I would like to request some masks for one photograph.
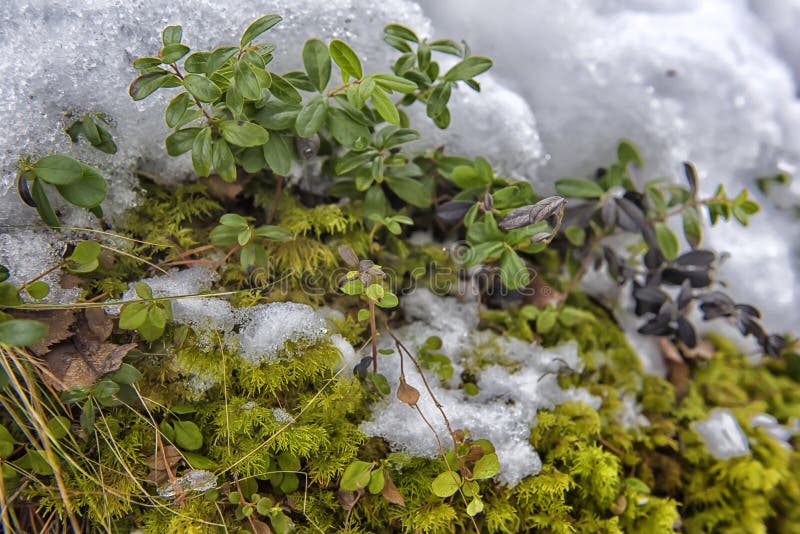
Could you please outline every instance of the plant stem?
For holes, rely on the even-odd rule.
[[[373,366],[373,373],[377,375],[378,369],[378,363],[377,340],[377,331],[375,317],[375,304],[373,300],[369,299],[370,322],[371,336],[371,342]]]
[[[276,190],[270,208],[267,219],[267,224],[271,224],[275,215],[281,194],[284,180],[284,176],[280,175],[276,175]]]

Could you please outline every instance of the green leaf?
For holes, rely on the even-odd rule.
[[[429,117],[435,118],[447,111],[447,105],[451,96],[452,84],[448,82],[443,82],[436,85],[431,92],[426,105],[426,112]]]
[[[0,425],[0,458],[5,459],[12,455],[15,449],[16,440],[14,439],[12,435],[4,425]]]
[[[405,26],[395,23],[391,23],[384,27],[384,33],[400,39],[417,43],[419,40],[415,33],[410,29]]]
[[[56,187],[63,198],[74,205],[90,209],[100,205],[106,196],[108,187],[106,180],[98,171],[87,165],[81,164],[82,172],[81,178],[76,182],[65,185],[57,185]]]
[[[79,264],[87,264],[97,259],[101,251],[101,247],[98,242],[90,240],[85,240],[79,242],[75,247],[72,253],[66,259]]]
[[[359,79],[363,77],[362,67],[360,61],[354,51],[344,42],[336,39],[331,41],[329,47],[330,55],[342,71],[343,82],[347,82],[350,76]]]
[[[460,488],[462,481],[460,476],[457,472],[451,471],[447,471],[438,475],[431,483],[431,489],[436,496],[444,498],[453,495]]]
[[[385,376],[379,373],[370,375],[373,383],[377,390],[381,395],[388,395],[391,393],[391,389]]]
[[[383,297],[385,292],[383,287],[379,284],[375,283],[377,284],[372,284],[367,287],[366,292],[367,297],[374,301],[379,301]]]
[[[287,136],[273,132],[263,147],[263,152],[266,162],[275,174],[285,176],[289,174],[293,157],[293,153]]]
[[[287,80],[285,78],[274,73],[271,73],[272,81],[269,89],[272,94],[281,101],[292,104],[300,104],[302,101],[302,97],[295,87]]]
[[[51,436],[57,440],[63,439],[65,437],[69,434],[70,424],[70,420],[64,416],[55,416],[46,422],[46,426]]]
[[[258,78],[253,69],[246,61],[239,61],[235,64],[234,71],[234,79],[235,87],[243,97],[249,100],[257,100],[261,98],[261,87],[259,83]],[[232,87],[227,90],[232,90]],[[236,106],[240,108],[242,106]]]
[[[363,293],[363,285],[361,281],[357,279],[351,280],[343,284],[340,289],[344,293],[350,295],[357,295]]]
[[[190,73],[202,73],[206,72],[208,60],[211,55],[210,52],[203,51],[190,54],[185,60],[183,65],[185,70]]]
[[[192,95],[200,101],[208,103],[218,101],[223,93],[218,86],[208,78],[198,74],[187,74],[184,79],[183,85]]]
[[[267,142],[269,135],[265,129],[255,123],[239,120],[228,120],[219,122],[220,133],[225,140],[234,145],[242,147],[249,147],[260,146]]]
[[[147,319],[148,311],[146,302],[131,302],[124,305],[120,313],[119,326],[121,329],[130,330],[134,330],[140,327]]]
[[[396,106],[387,94],[380,88],[376,88],[373,92],[370,98],[377,111],[382,118],[391,124],[400,125],[400,116]]]
[[[149,285],[143,282],[135,284],[134,289],[136,294],[140,299],[149,300],[154,299],[153,295],[152,290]]]
[[[369,128],[355,121],[346,113],[338,108],[330,107],[327,114],[327,128],[336,141],[346,147],[353,147],[360,139],[364,140],[368,140],[371,135]]]
[[[257,19],[249,25],[242,35],[240,42],[240,48],[244,48],[260,35],[282,21],[282,17],[276,14],[268,14]]]
[[[429,207],[432,201],[431,194],[423,184],[416,180],[411,178],[386,176],[385,180],[390,189],[403,200],[415,206],[423,208]]]
[[[368,320],[371,316],[371,314],[369,310],[364,308],[365,309],[359,309],[357,316],[358,320],[358,321],[362,322]]]
[[[468,80],[488,70],[493,65],[492,60],[486,57],[476,56],[471,56],[461,61],[448,70],[443,77],[447,81]]]
[[[59,155],[49,155],[41,158],[34,163],[33,168],[34,174],[43,181],[55,185],[66,185],[74,183],[81,179],[83,174],[83,164],[76,160],[67,156]]]
[[[343,472],[340,484],[340,489],[347,491],[357,491],[361,488],[366,488],[370,481],[370,471],[372,468],[372,463],[356,460],[348,465]]]
[[[48,328],[45,324],[38,321],[26,319],[12,319],[0,323],[0,343],[11,346],[27,346],[35,344],[47,335]]]
[[[151,325],[158,329],[163,329],[166,324],[166,318],[163,310],[158,306],[151,306],[148,311],[147,320]]]
[[[180,93],[171,99],[165,111],[165,123],[171,128],[177,127],[176,126],[187,110],[191,102],[191,99],[189,93],[184,91]]]
[[[194,168],[198,175],[206,177],[210,174],[212,162],[212,133],[210,127],[204,127],[196,136],[192,145],[192,163]]]
[[[579,226],[568,226],[564,231],[567,238],[572,245],[579,247],[583,245],[585,241],[586,233],[584,228]]]
[[[164,46],[173,44],[180,43],[182,38],[182,27],[179,25],[171,25],[166,27],[162,31],[162,42]]]
[[[393,308],[397,306],[399,302],[397,297],[393,292],[386,291],[381,299],[377,303],[378,306],[382,308]]]
[[[178,421],[173,422],[173,426],[175,435],[175,443],[179,448],[190,451],[195,451],[201,448],[203,444],[203,436],[199,428],[195,423],[188,421]]]
[[[565,197],[580,198],[598,198],[603,195],[604,191],[598,184],[581,178],[573,177],[560,179],[556,181],[556,192],[560,195]]]
[[[31,188],[31,195],[36,205],[37,211],[42,219],[48,226],[55,227],[59,227],[60,223],[56,214],[46,195],[40,179],[36,178],[32,181]]]
[[[129,93],[134,101],[142,100],[177,77],[164,70],[160,69],[158,70],[145,73],[139,76],[133,81],[129,87]]]
[[[471,501],[467,506],[466,510],[469,516],[475,516],[483,511],[484,505],[482,501],[478,496],[474,496]]]
[[[524,262],[516,252],[510,249],[506,249],[503,253],[500,260],[500,275],[502,284],[509,289],[517,289],[526,286],[530,281],[530,276],[527,268]]]
[[[462,56],[462,50],[460,46],[454,41],[450,39],[437,39],[429,43],[432,50],[434,50],[456,56]]]
[[[229,246],[237,243],[237,237],[240,230],[224,225],[219,225],[212,229],[209,234],[209,239],[210,243],[216,246]]]
[[[376,84],[385,89],[397,91],[403,93],[410,93],[418,89],[417,84],[404,78],[398,76],[387,74],[377,74],[370,77],[375,81]]]
[[[234,46],[223,46],[215,49],[208,57],[205,66],[204,72],[210,74],[214,72],[224,65],[238,50],[238,48]]]
[[[639,151],[632,141],[623,138],[620,142],[617,149],[618,159],[623,165],[627,165],[628,163],[632,163],[639,167],[643,167],[644,162]]]
[[[243,229],[249,226],[248,220],[240,215],[233,213],[226,213],[220,217],[220,223],[227,226],[239,229]]]
[[[667,259],[671,260],[676,258],[679,250],[679,246],[677,238],[670,228],[664,222],[657,222],[655,225],[655,231],[659,246],[662,252]]]
[[[119,384],[133,384],[142,378],[142,374],[134,367],[127,363],[123,363],[117,370],[107,375],[107,378]]]
[[[164,46],[161,51],[162,58],[162,62],[166,64],[174,63],[186,55],[191,50],[188,46],[178,43],[173,43]]]
[[[682,212],[682,225],[685,238],[692,248],[697,248],[700,244],[702,240],[702,231],[699,219],[697,208],[690,208]]]
[[[316,88],[320,92],[324,91],[330,79],[331,71],[331,59],[326,45],[320,39],[310,39],[305,42],[302,53],[305,70],[311,82]]]
[[[305,138],[310,137],[317,133],[325,123],[327,116],[328,104],[326,99],[322,95],[318,95],[313,98],[302,108],[297,116],[295,125],[298,135]]]
[[[171,156],[178,156],[192,149],[195,138],[201,130],[201,128],[193,127],[178,130],[169,135],[165,141],[167,153]]]
[[[494,241],[490,241],[477,244],[470,247],[466,260],[466,264],[469,266],[477,265],[490,258],[499,258],[505,249],[503,242]]]
[[[491,478],[499,472],[500,465],[498,457],[496,453],[488,453],[477,460],[473,469],[473,478],[478,480]]]
[[[542,310],[541,310],[536,319],[536,331],[540,334],[544,334],[550,331],[555,325],[558,319],[558,314],[553,308],[547,308]]]
[[[385,477],[383,469],[379,468],[374,470],[370,474],[370,479],[367,488],[369,492],[374,495],[380,494],[384,487],[385,483]]]
[[[484,189],[489,186],[491,182],[491,178],[479,173],[475,167],[466,165],[462,165],[454,168],[449,179],[452,181],[461,189],[465,191],[476,189]]]
[[[277,241],[290,241],[294,239],[293,234],[287,230],[279,226],[271,225],[264,225],[255,229],[254,234],[255,236]]]
[[[30,284],[26,289],[29,295],[34,299],[43,299],[49,294],[50,288],[46,282],[40,280]]]
[[[218,139],[213,142],[212,151],[212,163],[217,174],[224,180],[228,182],[235,182],[237,175],[234,156],[227,142],[223,139]]]

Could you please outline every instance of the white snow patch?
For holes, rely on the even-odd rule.
[[[718,459],[725,460],[750,453],[750,449],[747,437],[740,426],[736,418],[729,409],[714,408],[705,420],[694,422],[691,427],[699,433],[710,454]]]
[[[557,405],[571,400],[584,402],[597,409],[602,401],[582,389],[562,389],[557,381],[559,371],[565,369],[578,370],[583,367],[574,342],[549,349],[487,332],[477,332],[477,306],[472,303],[462,303],[451,297],[440,298],[425,290],[418,290],[403,299],[404,312],[415,321],[396,330],[396,335],[413,351],[417,351],[427,338],[434,335],[443,339],[443,346],[438,352],[449,356],[456,371],[450,384],[444,386],[429,372],[425,376],[454,428],[468,429],[473,439],[489,438],[495,446],[502,466],[497,479],[512,487],[521,480],[540,471],[542,462],[528,440],[539,409],[551,409]],[[435,457],[438,453],[437,440],[412,408],[390,395],[375,406],[371,419],[360,426],[367,435],[383,437],[395,447],[416,456]],[[406,381],[421,392],[419,406],[436,430],[443,443],[450,443],[445,426],[433,402],[427,394],[421,379],[406,361]],[[457,387],[463,363],[476,352],[498,363],[489,365],[481,370],[478,379],[479,394],[470,397]],[[386,376],[394,392],[399,384],[399,358],[396,354],[381,358],[379,371]],[[392,347],[392,342],[384,337],[383,346]]]
[[[314,342],[324,337],[328,333],[324,320],[318,316],[309,305],[290,302],[283,302],[258,305],[236,311],[242,325],[238,335],[240,354],[245,360],[254,365],[258,365],[277,357],[278,353],[285,343],[301,341]]]

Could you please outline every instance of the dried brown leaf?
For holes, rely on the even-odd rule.
[[[420,394],[418,390],[412,386],[408,384],[405,380],[401,380],[400,384],[397,391],[397,397],[400,401],[405,403],[411,406],[415,406],[419,400]]]
[[[337,499],[339,503],[345,511],[349,511],[353,509],[359,498],[359,493],[350,491],[342,490],[337,491]]]
[[[666,360],[678,363],[683,363],[684,360],[677,348],[667,337],[660,336],[657,339],[658,344],[662,355]]]
[[[383,489],[381,493],[384,498],[389,502],[400,506],[404,506],[404,498],[394,483],[388,471],[384,469],[385,477],[385,481]]]
[[[119,345],[108,343],[102,343],[93,351],[81,351],[72,342],[66,342],[58,345],[43,358],[56,381],[52,386],[59,390],[64,390],[74,387],[90,387],[103,375],[116,370],[121,366],[124,356],[138,344],[134,343]]]
[[[78,346],[89,347],[96,346],[108,339],[113,330],[113,322],[112,318],[108,316],[102,308],[86,308],[78,321],[76,335]]]
[[[31,319],[43,322],[48,326],[48,333],[45,338],[30,347],[30,351],[37,356],[44,356],[55,345],[70,338],[73,334],[71,329],[76,320],[76,311],[68,309],[61,309],[57,310],[48,310],[35,312],[29,311],[23,311],[15,312],[15,317],[19,319]]]
[[[267,523],[265,523],[250,516],[249,520],[249,524],[252,530],[252,534],[273,534],[273,532]]]

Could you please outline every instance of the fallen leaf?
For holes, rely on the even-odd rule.
[[[382,496],[389,502],[400,506],[404,506],[404,499],[395,484],[394,484],[388,471],[384,469],[385,475],[385,479],[384,486],[381,492]]]
[[[137,346],[137,343],[118,345],[110,343],[102,343],[93,351],[81,351],[73,342],[65,342],[58,345],[46,355],[44,359],[48,367],[56,381],[51,384],[56,390],[64,390],[74,387],[90,387],[102,376],[119,368],[125,355]]]
[[[109,338],[113,330],[113,320],[105,312],[102,308],[86,308],[83,313],[79,318],[76,330],[76,344],[86,350],[96,349],[97,346]]]
[[[563,294],[557,291],[539,276],[534,276],[526,288],[525,295],[523,299],[524,304],[530,304],[538,308],[544,308],[551,304],[557,303],[563,300]]]
[[[715,347],[709,340],[705,339],[697,344],[694,348],[683,346],[681,347],[682,351],[686,357],[691,359],[694,358],[710,359],[714,357],[715,353]]]
[[[252,530],[252,534],[272,534],[273,532],[269,526],[269,525],[257,519],[250,517],[249,520],[249,524]]]
[[[244,189],[244,186],[253,178],[250,176],[242,176],[234,182],[227,182],[223,180],[217,175],[211,175],[204,181],[211,196],[226,201],[234,201]]]
[[[174,472],[174,468],[183,458],[179,450],[172,445],[168,445],[163,450],[159,449],[156,454],[151,455],[144,462],[150,467],[151,471],[145,479],[159,486],[169,480],[169,469]]]
[[[30,319],[40,321],[44,323],[48,326],[48,334],[39,342],[29,347],[30,352],[38,356],[44,356],[55,345],[70,338],[73,334],[71,329],[76,321],[76,311],[69,309],[60,309],[58,310],[47,310],[35,312],[29,311],[25,311],[15,312],[15,317],[19,319]]]
[[[355,492],[343,490],[339,490],[337,493],[337,499],[339,503],[345,511],[349,511],[353,509],[359,498],[359,494]]]

